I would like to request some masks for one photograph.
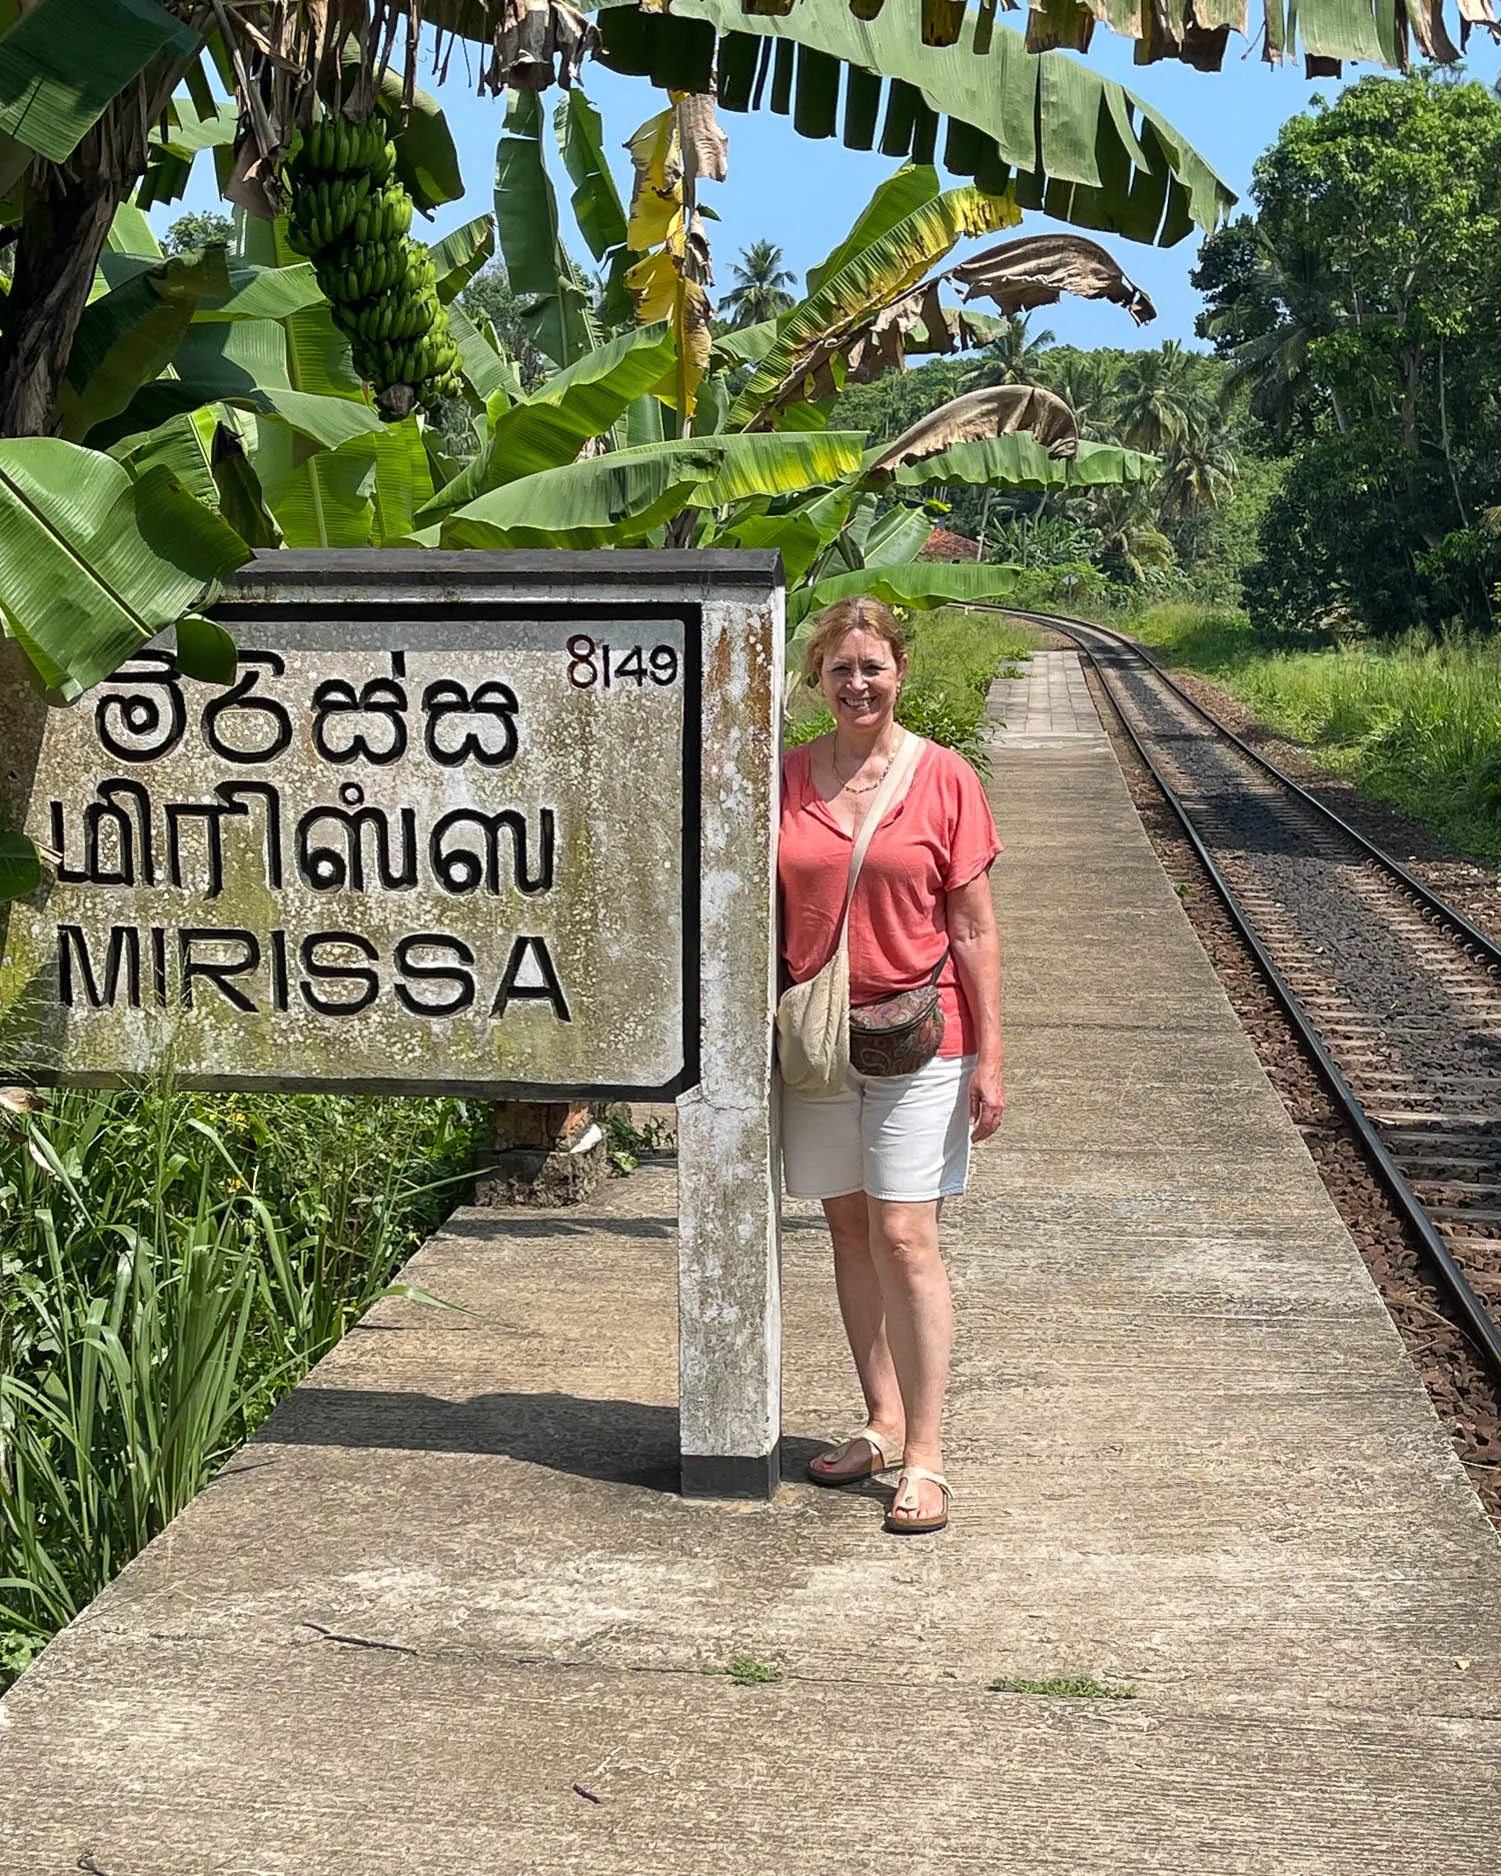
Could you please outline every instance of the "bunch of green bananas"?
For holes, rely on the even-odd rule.
[[[377,186],[388,180],[395,168],[395,151],[387,140],[384,121],[378,114],[372,114],[356,124],[341,116],[325,116],[313,124],[304,142],[302,156],[310,170],[330,174],[364,173]]]
[[[286,166],[291,193],[290,245],[312,258],[319,285],[329,300],[334,321],[350,339],[355,366],[375,386],[377,407],[388,420],[398,420],[418,404],[428,408],[460,392],[459,358],[438,293],[434,268],[424,249],[407,238],[414,212],[411,197],[393,175],[397,157],[378,113],[354,124],[338,115],[318,119]]]

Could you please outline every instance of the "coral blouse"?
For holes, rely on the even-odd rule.
[[[883,819],[870,842],[855,891],[849,930],[851,1002],[857,1005],[924,985],[948,942],[945,895],[985,872],[1002,850],[981,781],[961,755],[931,742],[922,752],[904,798]],[[812,784],[809,747],[803,744],[784,756],[778,861],[782,959],[792,982],[803,982],[815,975],[834,954],[842,912],[854,837],[840,827]],[[943,1057],[975,1053],[978,1031],[951,954],[939,979],[945,1014]]]

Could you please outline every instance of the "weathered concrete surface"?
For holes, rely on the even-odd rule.
[[[679,1371],[681,1482],[685,1494],[771,1498],[777,1489],[781,1403],[780,1228],[771,1024],[777,986],[775,847],[780,795],[779,726],[786,627],[781,588],[758,605],[750,592],[739,596],[741,604],[706,603],[703,616],[702,788],[699,842],[702,966],[699,975],[699,1077],[678,1102],[679,1200]]]
[[[6,1060],[63,1085],[109,1085],[147,1073],[169,1053],[182,1086],[352,1088],[374,1093],[670,1095],[696,1079],[697,904],[706,857],[737,862],[747,841],[761,860],[775,829],[776,692],[764,641],[783,604],[776,557],[634,551],[626,556],[469,553],[470,566],[415,550],[387,554],[276,552],[240,570],[216,613],[241,648],[237,681],[227,687],[180,677],[170,651],[154,641],[74,708],[43,713],[16,657],[0,659],[0,821],[57,850],[59,861],[39,890],[0,909],[0,1030]],[[727,801],[735,836],[707,857],[698,838]],[[756,673],[726,691],[729,642]],[[753,1024],[765,1014],[757,983],[742,979]]]
[[[581,1215],[463,1215],[416,1260],[415,1279],[479,1317],[382,1305],[236,1462],[0,1704],[0,1876],[69,1876],[83,1852],[112,1876],[535,1873],[847,1876],[893,1870],[1197,1876],[1491,1876],[1501,1804],[1492,1772],[1501,1713],[1501,1554],[1345,1234],[1234,1021],[1134,818],[1107,746],[1079,729],[996,755],[993,791],[1008,848],[995,882],[1010,951],[1009,1116],[948,1225],[961,1311],[949,1448],[956,1521],[936,1541],[883,1536],[880,1487],[823,1493],[798,1477],[814,1442],[850,1423],[851,1387],[815,1220],[786,1218],[787,1482],[773,1506],[682,1501],[675,1493],[673,1191],[661,1170],[609,1186]],[[991,1677],[1087,1674],[1137,1686],[1136,1701],[1071,1701],[987,1692]],[[781,1684],[747,1688],[706,1672],[744,1651],[783,1668]]]

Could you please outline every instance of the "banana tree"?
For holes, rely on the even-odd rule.
[[[139,645],[141,629],[171,625],[174,615],[120,593],[96,606],[78,595],[120,555],[131,562],[130,527],[176,512],[188,540],[214,543],[188,603],[202,605],[214,581],[258,545],[360,546],[406,536],[433,487],[424,436],[415,419],[384,425],[372,406],[308,266],[287,248],[285,226],[242,219],[239,247],[165,259],[140,211],[127,204],[118,214],[84,311],[59,399],[61,440],[23,452],[5,502],[27,527],[80,555],[83,587],[52,590],[9,534],[0,565],[0,616],[48,689],[65,699],[96,682]],[[442,293],[452,297],[493,250],[492,226],[484,216],[461,227],[431,250]],[[105,504],[80,534],[74,526],[77,490],[86,486]],[[171,483],[182,498],[173,509],[166,492]],[[122,534],[110,539],[111,515]]]
[[[1012,201],[973,189],[942,190],[932,166],[909,166],[881,185],[849,234],[809,277],[809,296],[775,322],[709,339],[704,318],[687,319],[663,268],[664,289],[637,292],[638,312],[661,306],[664,318],[604,342],[588,327],[592,343],[531,394],[489,399],[475,456],[418,513],[412,540],[431,546],[585,546],[642,542],[781,548],[793,625],[829,596],[826,582],[879,567],[883,590],[907,606],[989,596],[1008,589],[1013,574],[993,566],[933,567],[916,558],[931,529],[928,490],[961,482],[1029,488],[1119,483],[1151,474],[1151,459],[1089,445],[1044,424],[1045,394],[1002,415],[990,408],[1009,401],[984,394],[985,421],[962,420],[898,453],[869,449],[864,433],[837,428],[837,401],[819,394],[847,373],[845,355],[886,304],[911,292],[962,235],[1011,225],[1020,217]],[[629,139],[637,170],[630,215],[623,214],[586,99],[577,90],[559,111],[554,132],[566,155],[575,113],[593,133],[589,171],[574,190],[575,216],[608,234],[592,250],[639,284],[645,258],[675,259],[670,243],[693,226],[693,172],[710,169],[721,143],[697,100],[678,100]],[[529,255],[533,339],[571,355],[575,341],[556,312],[569,281],[560,261],[550,297],[542,256],[564,252],[540,136],[527,136],[524,165],[513,148],[497,164],[496,208],[501,251]],[[1145,317],[1151,308],[1100,249],[1046,266],[1034,252],[1021,269],[993,264],[983,279],[1043,297],[1068,288],[1118,300]],[[903,345],[935,347],[953,343],[956,319],[929,282],[925,328],[904,333]],[[525,106],[508,116],[506,140],[538,119]]]
[[[0,227],[17,242],[12,280],[0,311],[0,437],[50,433],[77,331],[116,212],[145,177],[148,201],[173,199],[201,150],[213,149],[225,198],[267,220],[280,207],[280,169],[297,133],[308,129],[320,101],[340,101],[353,116],[387,108],[408,135],[399,172],[421,206],[431,207],[459,192],[450,143],[416,92],[414,59],[392,60],[414,40],[422,8],[368,0],[234,0],[0,0]],[[541,40],[523,46],[512,29],[512,45],[483,66],[481,87],[498,92],[518,65],[540,72]],[[549,38],[547,74],[571,78],[593,31],[580,19],[571,43],[562,16]],[[510,10],[505,0],[468,0],[465,24],[503,38]],[[215,95],[215,84],[232,94],[232,109]]]
[[[694,88],[712,64],[730,75],[738,109],[759,108],[769,79],[772,110],[793,113],[803,135],[832,135],[844,93],[847,142],[869,149],[880,114],[881,88],[850,82],[868,74],[884,76],[918,98],[891,97],[881,147],[887,155],[909,155],[913,133],[931,141],[943,119],[971,131],[990,109],[1008,128],[1034,119],[1026,94],[1014,96],[1019,63],[1059,48],[1088,51],[1097,24],[1135,40],[1137,64],[1175,58],[1203,72],[1220,69],[1233,30],[1261,44],[1268,63],[1304,58],[1308,77],[1339,76],[1344,59],[1408,70],[1410,33],[1424,61],[1452,65],[1462,57],[1446,22],[1443,0],[1407,7],[1402,0],[1303,0],[1295,9],[1265,0],[1259,24],[1249,4],[1227,9],[1117,7],[1094,0],[1033,0],[1024,35],[997,23],[993,5],[970,11],[962,0],[923,0],[919,10],[883,9],[882,0],[756,0],[673,0],[671,13],[639,0],[601,0],[599,14],[605,60],[679,88]],[[1496,23],[1491,0],[1455,0],[1461,41],[1469,25]],[[755,42],[766,39],[798,50],[797,60],[762,53]]]
[[[878,0],[672,0],[603,0],[597,28],[560,0],[232,0],[0,0],[0,224],[18,237],[15,275],[0,333],[0,436],[49,431],[78,320],[114,212],[145,175],[149,200],[173,200],[200,150],[213,148],[225,197],[264,216],[277,207],[277,172],[296,132],[353,68],[353,96],[363,111],[385,85],[399,89],[403,116],[412,108],[419,27],[429,27],[436,70],[446,70],[457,39],[483,49],[472,62],[482,91],[570,85],[587,54],[682,92],[715,92],[726,110],[768,107],[790,117],[797,133],[928,162],[940,148],[949,169],[1076,224],[1166,243],[1219,220],[1234,199],[1221,180],[1157,111],[1057,48],[1087,49],[1098,19],[1136,39],[1139,60],[1175,57],[1206,70],[1217,67],[1245,10],[1104,7],[1099,0],[1033,0],[1024,37],[997,21],[994,1],[924,0],[917,19]],[[1442,0],[1305,0],[1296,11],[1266,0],[1259,36],[1269,59],[1305,54],[1310,76],[1328,74],[1347,58],[1406,68],[1410,36],[1434,63],[1459,59]],[[1456,0],[1465,26],[1495,23],[1493,0]]]

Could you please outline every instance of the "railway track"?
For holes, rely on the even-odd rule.
[[[1064,633],[1088,654],[1123,726],[1174,811],[1232,918],[1400,1211],[1425,1246],[1467,1330],[1501,1379],[1501,947],[1206,711],[1141,649],[1111,629],[1051,614],[1012,612],[1014,617]]]

